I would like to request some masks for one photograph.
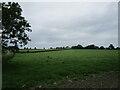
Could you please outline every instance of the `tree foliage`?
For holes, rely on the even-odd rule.
[[[115,49],[113,45],[114,44],[109,44],[111,45],[107,48],[111,49]]]
[[[16,47],[20,46],[18,45],[23,46],[25,45],[29,42],[27,41],[31,41],[27,34],[26,35],[26,31],[30,32],[32,31],[30,27],[31,27],[27,20],[25,20],[25,19],[22,15],[22,10],[19,4],[14,2],[10,2],[6,3],[3,2],[2,5],[2,46],[4,46],[5,47],[10,45],[11,44]]]
[[[90,45],[89,45],[84,48],[86,49],[98,49],[99,47],[94,45],[94,44]]]
[[[106,49],[102,46],[100,46],[100,49]]]
[[[83,46],[81,45],[76,45],[78,46],[73,46],[70,48],[75,49],[83,49]]]

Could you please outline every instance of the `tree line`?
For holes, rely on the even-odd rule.
[[[112,50],[115,49],[120,49],[120,47],[117,47],[115,48],[113,44],[111,44],[107,47],[101,46],[100,47],[93,44],[92,45],[88,45],[84,47],[82,45],[72,46],[71,49],[108,49]]]
[[[91,45],[83,46],[79,44],[75,46],[73,46],[69,47],[71,46],[59,47],[54,47],[56,48],[51,47],[48,49],[108,49],[109,50],[120,49],[120,47],[115,47],[113,46],[115,45],[111,44],[107,47],[101,46],[97,46],[93,44]],[[32,48],[24,47],[24,49],[30,49]],[[33,49],[37,49],[35,46]],[[43,49],[45,49],[44,47]]]

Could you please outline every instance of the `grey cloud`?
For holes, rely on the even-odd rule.
[[[118,31],[117,26],[118,28],[118,21],[117,23],[118,18],[117,15],[118,13],[117,8],[118,10],[117,3],[109,3],[111,2],[105,3],[106,2],[100,3],[54,3],[27,3],[23,2],[25,3],[20,3],[20,4],[23,9],[23,15],[30,23],[32,27],[33,31],[29,36],[31,37],[32,41],[26,46],[33,47],[35,46],[41,48],[45,47],[47,48],[51,46],[63,46],[70,45],[68,46],[79,44],[86,45],[94,43],[94,44],[99,45],[108,45],[111,43],[112,43],[117,46],[117,41],[118,37],[117,35]]]

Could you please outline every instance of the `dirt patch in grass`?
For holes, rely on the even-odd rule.
[[[118,74],[120,74],[120,72],[116,71],[112,71],[108,72],[102,72],[98,74],[93,74],[86,76],[85,75],[85,79],[81,80],[73,78],[71,78],[67,77],[60,81],[52,83],[53,84],[42,84],[37,86],[36,88],[118,88]],[[31,89],[33,89],[32,87]]]

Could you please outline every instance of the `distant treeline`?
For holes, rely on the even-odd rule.
[[[107,49],[111,50],[116,49],[120,49],[120,47],[115,47],[113,46],[115,45],[111,44],[107,47],[102,46],[98,46],[94,45],[95,44],[85,46],[85,47],[79,44],[78,45],[69,47],[70,46],[62,47],[54,47],[56,48],[51,47],[48,49]],[[30,49],[32,48],[24,47],[24,49]],[[32,49],[38,49],[36,47]],[[45,49],[44,47],[43,49]]]
[[[120,47],[117,47],[115,48],[113,44],[111,44],[107,47],[101,46],[100,47],[93,44],[91,45],[90,45],[83,47],[82,45],[72,46],[71,49],[116,49],[120,49]]]

